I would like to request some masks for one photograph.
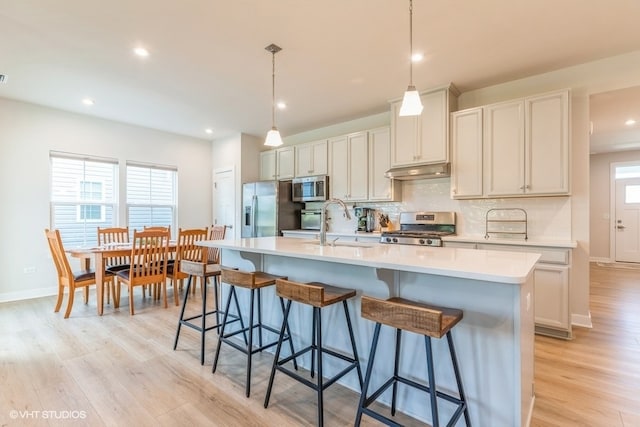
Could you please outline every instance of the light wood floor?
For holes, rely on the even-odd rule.
[[[269,409],[262,406],[272,358],[268,353],[256,356],[251,398],[244,397],[244,356],[224,346],[218,372],[210,373],[216,334],[210,331],[205,366],[199,364],[199,340],[194,330],[184,330],[177,351],[172,351],[178,308],[171,306],[165,310],[159,304],[136,295],[136,316],[130,317],[125,302],[118,312],[106,306],[104,317],[95,314],[95,298],[92,294],[90,302],[86,307],[78,297],[71,317],[65,321],[60,313],[53,313],[54,297],[0,304],[0,426],[48,425],[225,426],[291,426],[314,425],[316,417],[315,392],[282,375],[278,374]],[[640,270],[605,268],[591,265],[591,310],[594,329],[575,329],[575,340],[566,341],[536,336],[536,402],[532,426],[640,426]],[[325,426],[352,426],[358,395],[336,384],[325,392]],[[400,415],[400,422],[417,426],[415,421]],[[365,417],[363,425],[378,425]],[[22,411],[15,419],[11,410]],[[79,420],[63,419],[70,417],[83,417]],[[46,414],[29,411],[53,411]]]

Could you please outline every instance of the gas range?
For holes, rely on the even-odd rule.
[[[418,212],[404,212],[400,214],[400,230],[395,231],[383,232],[381,236],[381,243],[394,244],[415,245],[439,247],[442,246],[442,236],[451,235],[455,234],[456,220],[455,212],[429,212],[422,211]]]

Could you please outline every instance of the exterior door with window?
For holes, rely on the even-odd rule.
[[[640,263],[640,178],[627,178],[625,179],[616,179],[616,190],[615,203],[616,209],[613,227],[613,232],[615,236],[615,261],[622,262],[627,262]]]

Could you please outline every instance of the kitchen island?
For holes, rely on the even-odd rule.
[[[472,422],[477,426],[513,426],[528,425],[534,401],[533,385],[534,351],[533,271],[540,254],[456,248],[391,245],[362,242],[344,242],[335,246],[320,246],[317,241],[282,237],[265,237],[251,239],[207,241],[202,245],[222,248],[223,265],[250,271],[257,270],[286,276],[295,281],[318,281],[356,289],[359,295],[365,294],[380,298],[395,296],[464,310],[464,317],[453,333]],[[421,336],[406,333],[403,340],[401,373],[417,380],[426,382],[424,342]],[[323,314],[323,326],[326,330],[327,346],[339,350],[349,349],[348,335],[343,330],[343,316],[338,307],[328,307]],[[374,324],[360,317],[360,303],[358,297],[349,303],[362,365],[366,366]],[[428,396],[400,386],[398,409],[419,419],[430,420]],[[456,389],[445,340],[433,340],[438,387],[450,392]],[[393,334],[391,328],[383,328],[380,347],[376,360],[372,386],[383,380],[393,367]],[[306,344],[311,326],[306,307],[295,306],[290,318],[292,332],[297,348],[303,338]],[[263,291],[263,322],[278,327],[282,318],[273,287]],[[343,378],[341,383],[349,388],[360,391],[354,374]],[[324,370],[328,376],[339,370],[342,363],[332,361]],[[446,402],[440,405],[441,417],[451,416],[452,408]],[[302,366],[309,367],[309,360],[302,359]],[[383,395],[383,401],[390,402],[390,396]]]

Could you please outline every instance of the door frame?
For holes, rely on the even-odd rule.
[[[237,179],[234,165],[228,165],[230,166],[215,168],[212,172],[212,214],[211,223],[214,224],[217,217],[216,194],[217,190],[216,185],[216,178],[219,173],[229,172],[232,178],[233,194],[234,200],[232,201],[234,222],[232,231],[228,229],[224,239],[234,239],[240,237],[235,235],[238,230],[238,216],[237,212],[236,181]]]
[[[610,197],[609,220],[609,258],[611,262],[615,262],[616,256],[616,234],[615,230],[616,206],[616,168],[622,166],[632,166],[636,165],[640,167],[640,160],[636,161],[616,162],[610,163],[610,171],[609,175],[610,179]]]

